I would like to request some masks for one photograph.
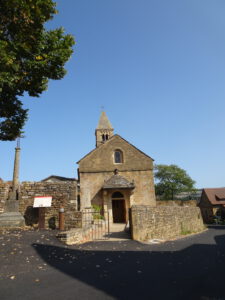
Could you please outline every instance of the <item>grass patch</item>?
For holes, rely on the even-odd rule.
[[[194,233],[193,231],[185,229],[183,225],[183,223],[181,223],[181,235],[188,235]]]
[[[188,235],[194,233],[193,231],[187,230],[181,230],[181,235]]]

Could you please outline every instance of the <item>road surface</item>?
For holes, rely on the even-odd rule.
[[[93,242],[78,246],[65,246],[55,239],[55,231],[14,231],[0,235],[0,300],[7,300],[31,300],[56,300],[61,299],[65,300],[76,299],[121,299],[125,300],[136,299],[183,299],[220,300],[225,299],[225,226],[212,226],[206,232],[174,241],[170,241],[162,244],[146,245],[130,240]]]

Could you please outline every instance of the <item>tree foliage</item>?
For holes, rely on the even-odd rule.
[[[48,79],[61,79],[66,73],[64,66],[72,53],[72,48],[74,41],[73,36],[64,34],[64,30],[61,27],[54,30],[46,30],[44,25],[47,21],[51,20],[56,13],[56,4],[51,0],[0,0],[0,140],[13,140],[20,135],[28,114],[28,110],[23,108],[20,98],[26,91],[29,96],[38,97],[41,93],[47,89]]]
[[[175,165],[156,165],[155,167],[155,171],[154,175],[156,180],[156,186],[155,184],[156,191],[156,195],[158,195],[167,200],[173,200],[176,194],[186,191],[192,191],[196,188],[194,188],[195,181],[191,179],[189,175],[187,174],[185,170],[182,169]]]

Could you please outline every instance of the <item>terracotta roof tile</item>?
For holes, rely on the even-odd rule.
[[[213,204],[225,204],[225,188],[205,188],[207,189],[203,189],[203,193],[204,191],[209,201]]]

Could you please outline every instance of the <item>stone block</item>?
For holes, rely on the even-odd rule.
[[[8,213],[4,213],[0,214],[0,227],[8,227],[12,228],[23,227],[25,226],[25,222],[23,216],[18,212],[6,212]]]
[[[92,228],[90,225],[89,227],[72,229],[68,231],[64,232],[61,232],[57,234],[57,238],[62,242],[68,245],[79,244],[92,240]]]

